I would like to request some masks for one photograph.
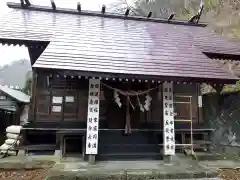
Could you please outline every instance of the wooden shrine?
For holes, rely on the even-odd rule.
[[[204,107],[200,87],[204,82],[219,91],[224,84],[233,84],[240,78],[227,69],[222,67],[216,59],[232,59],[236,62],[240,55],[239,42],[231,42],[210,32],[205,28],[207,24],[199,22],[203,6],[201,5],[198,13],[188,21],[180,21],[172,18],[164,19],[151,18],[151,13],[146,17],[132,16],[128,8],[124,15],[106,13],[106,6],[99,12],[83,11],[78,3],[76,10],[60,8],[52,1],[51,7],[38,6],[21,0],[21,3],[8,3],[8,7],[16,10],[1,18],[0,43],[5,44],[24,45],[28,49],[33,71],[32,101],[29,113],[28,125],[24,127],[25,131],[24,148],[28,153],[54,153],[60,156],[78,156],[93,163],[97,160],[124,159],[161,159],[165,156],[171,156],[182,152],[186,148],[192,151],[209,151],[210,135],[213,130],[206,125],[208,120],[203,118],[202,112]]]

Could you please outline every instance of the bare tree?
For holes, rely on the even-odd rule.
[[[114,7],[115,7],[117,11],[122,13],[127,7],[131,9],[132,13],[132,14],[142,16],[147,16],[149,12],[152,12],[152,17],[155,18],[167,18],[170,14],[175,13],[178,17],[182,15],[185,12],[190,13],[190,11],[196,11],[199,6],[199,4],[200,0],[137,0],[133,1],[129,0],[119,0],[117,4],[116,3]]]
[[[32,73],[33,72],[29,71],[26,76],[26,80],[25,83],[23,90],[23,92],[29,95],[31,95],[32,89],[32,79],[33,81],[32,77]]]

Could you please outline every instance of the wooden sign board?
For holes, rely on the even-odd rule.
[[[174,119],[174,115],[173,96],[173,83],[163,83],[163,109],[164,127],[163,126],[164,133],[164,155],[174,155],[175,153],[175,138]]]
[[[87,124],[86,143],[86,154],[97,154],[98,152],[98,137],[99,119],[99,113],[100,95],[100,80],[98,79],[90,79],[89,82],[89,86],[88,105],[88,111]]]

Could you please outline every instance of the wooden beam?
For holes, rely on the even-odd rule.
[[[199,78],[180,77],[164,76],[159,76],[131,74],[116,74],[97,72],[87,72],[71,70],[62,70],[61,68],[61,72],[64,74],[68,75],[72,75],[90,77],[100,77],[103,79],[109,80],[115,78],[115,79],[119,79],[119,81],[126,79],[130,80],[131,79],[136,79],[136,81],[143,82],[145,82],[145,80],[150,81],[154,80],[154,81],[158,82],[165,81],[171,82],[172,81],[182,83],[201,83],[205,82],[210,83],[210,82],[218,84],[217,83],[227,84],[234,83],[235,83],[237,79],[237,76],[236,79],[219,79]]]

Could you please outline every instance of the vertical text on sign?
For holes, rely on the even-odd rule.
[[[99,120],[99,116],[100,92],[100,80],[98,79],[90,79],[89,81],[89,85],[88,104],[88,109],[87,124],[86,143],[86,154],[97,154],[98,150],[98,136]]]
[[[173,83],[163,83],[163,112],[164,126],[163,131],[164,129],[164,155],[174,155],[175,153],[175,138],[174,119],[174,115],[173,96]]]

